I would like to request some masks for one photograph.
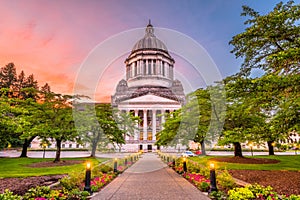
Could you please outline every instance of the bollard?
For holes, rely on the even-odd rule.
[[[184,157],[183,160],[183,171],[186,172],[187,172],[187,166],[186,161],[186,157]]]
[[[215,167],[214,163],[211,163],[210,166],[210,188],[208,192],[209,193],[211,193],[213,191],[218,191],[216,184],[216,180]]]
[[[90,162],[87,162],[86,165],[86,169],[85,180],[85,184],[84,191],[88,191],[91,195],[92,194],[91,187],[91,166]]]
[[[127,166],[127,157],[125,157],[124,165]]]
[[[118,163],[117,165],[117,158],[115,158],[114,161],[114,173],[117,173],[118,172],[117,167]]]

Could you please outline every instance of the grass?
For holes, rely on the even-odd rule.
[[[92,162],[92,165],[96,165],[101,162],[102,162],[108,159],[106,159],[81,158],[65,158],[61,160],[82,160],[83,162],[83,163],[79,164],[65,166],[49,167],[38,168],[34,168],[27,166],[33,163],[48,161],[53,161],[53,158],[44,158],[46,159],[40,158],[0,158],[0,178],[15,177],[20,177],[37,176],[48,175],[67,174],[72,171],[80,169],[84,170],[85,166],[84,166],[84,161],[90,160],[88,161]]]
[[[276,155],[274,156],[255,156],[252,158],[265,158],[279,160],[280,162],[276,164],[239,164],[235,163],[217,162],[216,163],[217,168],[221,169],[244,170],[280,170],[299,171],[300,169],[300,156],[292,155]],[[209,159],[213,158],[217,158],[219,156],[206,156],[204,157],[197,157],[189,158],[202,164],[207,165],[208,165],[209,161]]]

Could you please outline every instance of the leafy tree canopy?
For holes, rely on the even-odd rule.
[[[285,4],[281,2],[277,4],[272,11],[265,15],[261,15],[253,9],[247,6],[243,6],[243,11],[240,15],[250,17],[244,22],[247,27],[244,32],[234,36],[230,43],[235,48],[230,52],[234,53],[237,58],[243,58],[244,60],[242,64],[241,70],[237,75],[249,76],[254,68],[260,69],[268,73],[281,74],[287,74],[295,72],[299,73],[300,69],[300,25],[299,27],[300,19],[300,5],[298,4],[294,5],[294,1],[290,1]]]

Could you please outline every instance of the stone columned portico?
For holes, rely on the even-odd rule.
[[[167,48],[163,42],[156,38],[153,26],[149,23],[145,31],[145,36],[135,44],[131,52],[131,53],[125,61],[126,67],[126,80],[122,80],[117,84],[116,92],[112,97],[112,106],[123,112],[131,112],[134,116],[138,116],[141,120],[136,126],[136,130],[134,136],[130,137],[126,136],[126,144],[124,147],[126,151],[136,151],[140,150],[149,151],[157,150],[157,147],[153,144],[157,141],[156,134],[162,129],[162,125],[165,121],[164,114],[172,112],[180,108],[185,102],[185,97],[182,85],[179,80],[174,80],[174,67],[175,61],[168,52]]]

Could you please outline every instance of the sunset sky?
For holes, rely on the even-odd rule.
[[[240,16],[242,5],[248,5],[263,14],[271,11],[279,1],[227,0],[190,0],[186,1],[172,0],[155,0],[149,1],[131,0],[23,0],[0,0],[0,66],[2,67],[11,62],[15,63],[18,73],[23,69],[27,75],[33,73],[41,86],[48,82],[54,92],[72,94],[74,83],[83,63],[93,49],[107,39],[122,32],[137,28],[145,28],[150,18],[154,27],[166,28],[180,32],[190,37],[202,46],[213,60],[223,77],[236,73],[239,69],[241,61],[236,59],[230,52],[232,48],[228,43],[232,37],[245,29],[244,22],[246,18]],[[112,60],[110,66],[104,66],[105,72],[99,80],[102,86],[97,89],[95,96],[100,102],[109,101],[117,83],[124,76],[125,70],[124,61],[129,54],[114,56],[119,59]],[[193,75],[192,70],[185,70],[184,64],[189,65],[184,60],[176,59],[178,55],[173,55],[176,61],[175,68],[178,64],[179,79],[188,79]],[[83,88],[89,88],[89,77],[86,77],[86,82],[81,84]],[[194,81],[193,87],[203,87],[202,82]],[[134,42],[129,48],[133,48]]]

